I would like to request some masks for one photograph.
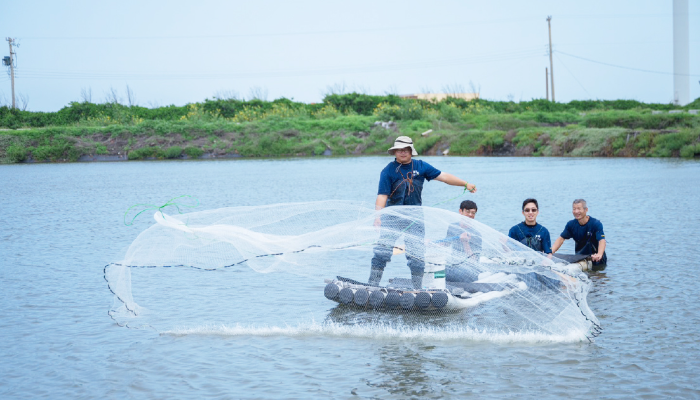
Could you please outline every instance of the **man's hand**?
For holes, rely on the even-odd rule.
[[[467,183],[465,186],[466,189],[471,193],[476,193],[477,189],[475,185],[470,183]]]
[[[378,215],[375,219],[374,223],[374,227],[378,230],[380,229],[381,225],[381,220],[379,216]]]
[[[593,254],[591,257],[591,259],[595,262],[599,262],[602,258],[602,254]]]

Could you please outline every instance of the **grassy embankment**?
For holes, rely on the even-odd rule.
[[[354,94],[326,96],[322,104],[303,104],[284,99],[272,101],[209,100],[181,107],[171,106],[153,109],[115,104],[73,103],[54,113],[30,112],[0,109],[0,162],[9,163],[28,161],[76,161],[82,157],[119,156],[130,159],[165,159],[234,156],[254,157],[291,156],[362,154],[384,154],[398,134],[411,135],[420,154],[442,154],[449,149],[449,155],[681,157],[700,157],[700,116],[691,114],[687,110],[700,108],[700,98],[684,108],[666,104],[646,104],[628,100],[608,101],[573,101],[569,103],[554,103],[543,100],[517,103],[450,99],[437,103],[395,97]],[[375,125],[375,121],[396,121],[390,126]],[[434,131],[424,138],[421,133],[430,129]]]

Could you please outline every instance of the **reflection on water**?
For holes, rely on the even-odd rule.
[[[693,212],[700,194],[700,163],[671,160],[621,159],[427,158],[432,165],[478,184],[479,220],[504,233],[522,219],[521,201],[535,196],[540,204],[539,220],[555,237],[571,217],[570,204],[574,198],[587,198],[591,215],[603,222],[608,240],[608,268],[589,274],[594,285],[587,299],[604,330],[594,341],[490,340],[485,340],[476,332],[430,330],[430,324],[450,324],[479,312],[424,316],[387,315],[346,310],[323,298],[323,281],[292,275],[275,277],[243,269],[204,276],[183,270],[136,272],[137,294],[167,313],[158,316],[167,325],[177,321],[167,332],[119,328],[106,314],[112,300],[102,277],[103,265],[119,259],[138,233],[153,223],[148,218],[135,220],[135,227],[123,226],[123,212],[134,203],[158,204],[183,193],[199,197],[202,209],[324,199],[374,202],[378,175],[387,158],[359,158],[32,165],[0,165],[2,214],[0,286],[3,296],[1,316],[0,398],[89,398],[125,396],[133,398],[351,398],[395,398],[517,397],[700,398],[700,344],[696,341],[700,315],[696,284],[700,214]],[[432,181],[424,189],[424,204],[430,205],[455,196],[454,188]],[[237,326],[224,316],[242,315],[260,322],[257,327]],[[286,286],[295,288],[288,297],[270,293]],[[456,211],[460,199],[439,206]],[[337,182],[334,171],[353,171]],[[394,329],[399,323],[416,327],[410,331]],[[571,242],[561,251],[572,252]],[[378,325],[393,320],[397,325]]]

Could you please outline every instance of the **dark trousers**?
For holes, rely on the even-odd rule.
[[[377,244],[374,248],[374,256],[371,261],[371,268],[383,271],[392,256],[395,242],[403,235],[406,247],[406,253],[407,263],[412,275],[423,275],[425,263],[424,260],[424,241],[425,229],[423,221],[414,221],[391,215],[381,215],[381,223],[380,236]]]

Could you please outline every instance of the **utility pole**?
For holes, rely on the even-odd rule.
[[[553,57],[552,50],[551,29],[551,16],[548,16],[547,19],[549,31],[549,51],[550,65],[550,69],[551,87],[552,101],[555,102],[554,80],[553,79]]]
[[[14,78],[14,71],[13,54],[14,56],[13,49],[13,44],[14,40],[13,39],[9,37],[5,39],[8,41],[10,52],[10,64],[9,64],[11,73],[11,77],[12,99],[12,109],[16,109],[15,97]]]
[[[549,100],[549,89],[548,78],[549,80],[548,68],[545,68],[546,74],[545,78],[546,88],[546,100]]]

